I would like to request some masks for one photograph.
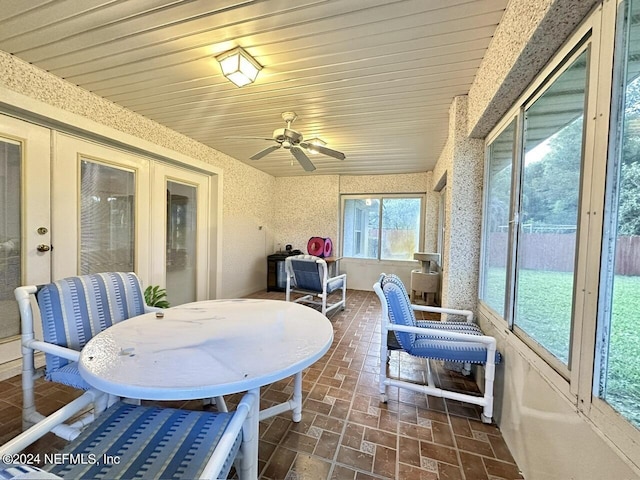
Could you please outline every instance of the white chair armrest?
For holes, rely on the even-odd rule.
[[[74,362],[78,362],[80,357],[80,352],[69,348],[42,341],[36,340],[29,340],[31,341],[24,342],[22,346],[29,348],[58,356]]]
[[[434,329],[426,327],[418,327],[420,326],[413,327],[401,325],[390,324],[388,330],[410,333],[421,335],[426,335],[430,334],[447,339],[469,342],[482,343],[489,346],[493,345],[495,350],[496,345],[496,339],[490,336],[453,332],[442,329]]]
[[[214,478],[214,474],[220,471],[227,458],[229,450],[230,451],[237,436],[242,429],[248,416],[251,412],[254,403],[259,402],[258,395],[258,390],[252,390],[245,394],[238,405],[232,419],[226,428],[220,440],[216,449],[202,472],[202,478]]]
[[[420,311],[434,313],[442,313],[454,315],[458,315],[466,317],[466,321],[469,323],[473,323],[473,312],[468,310],[462,310],[431,306],[421,305],[412,304],[411,306],[414,311]]]

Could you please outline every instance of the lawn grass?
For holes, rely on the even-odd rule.
[[[640,276],[625,276],[617,275],[614,280],[613,300],[611,321],[609,326],[610,336],[607,371],[603,379],[607,381],[604,396],[606,401],[636,425],[640,425]],[[570,348],[573,273],[567,272],[520,270],[518,280],[517,309],[515,324],[567,365]],[[504,294],[499,288],[504,285],[504,270],[495,268],[488,271],[485,300],[490,305],[502,305]],[[601,380],[597,375],[594,381]]]

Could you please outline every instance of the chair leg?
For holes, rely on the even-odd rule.
[[[387,338],[388,332],[386,328],[382,327],[381,330],[380,363],[379,379],[379,383],[380,401],[383,403],[387,403],[386,386],[385,382],[387,378],[386,370],[387,368],[387,363],[389,359],[389,352],[387,346]]]
[[[257,459],[258,459],[259,421],[260,388],[249,391],[255,395],[255,397],[250,411],[243,427],[243,439],[241,449],[242,453],[238,475],[240,480],[254,480],[258,478],[258,468]]]
[[[484,399],[485,402],[483,412],[480,419],[485,423],[492,423],[493,409],[493,399],[494,401],[493,393],[495,374],[495,362],[487,362],[485,365]],[[495,351],[490,353],[495,355]]]
[[[22,390],[23,396],[22,419],[22,426],[24,431],[41,419],[36,410],[35,401],[35,395],[34,391],[37,374],[35,369],[34,356],[33,350],[22,346],[23,353],[22,364]]]

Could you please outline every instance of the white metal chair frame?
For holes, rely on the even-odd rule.
[[[346,304],[346,274],[340,274],[333,277],[328,277],[328,267],[326,261],[322,258],[310,255],[296,255],[285,258],[285,270],[287,278],[286,289],[286,301],[291,302],[291,293],[301,293],[305,295],[292,301],[295,303],[305,303],[320,306],[322,314],[326,315],[331,312],[339,308],[344,311]],[[296,272],[292,264],[292,260],[301,260],[316,263],[318,268],[318,272],[321,289],[315,290],[301,288],[297,285],[296,278]],[[328,304],[327,301],[329,295],[340,288],[341,291],[341,299],[334,303]],[[329,285],[334,282],[341,282],[340,286],[335,290],[329,290]],[[314,300],[315,297],[319,297],[319,301]]]
[[[254,389],[245,394],[238,405],[230,421],[226,427],[213,453],[209,458],[200,478],[209,479],[217,479],[226,462],[240,432],[242,432],[242,441],[235,461],[236,469],[241,480],[249,480],[252,472],[256,471],[258,456],[258,415],[259,389]],[[17,454],[46,434],[64,426],[64,422],[93,405],[95,405],[97,422],[103,417],[97,416],[107,407],[110,397],[104,393],[94,389],[89,389],[78,398],[41,420],[19,435],[0,447],[0,460]],[[80,429],[65,427],[73,447],[73,440],[81,434]],[[55,476],[49,476],[48,478],[62,478]],[[28,478],[41,478],[36,475]]]
[[[493,388],[495,373],[496,341],[494,337],[483,335],[477,335],[448,331],[444,335],[447,340],[462,342],[479,343],[485,344],[487,349],[487,360],[485,364],[484,385],[484,394],[480,396],[451,391],[436,387],[429,359],[427,357],[427,385],[423,385],[391,378],[387,374],[387,362],[389,355],[387,340],[389,331],[411,333],[419,335],[426,335],[443,336],[443,330],[436,330],[418,326],[414,327],[395,324],[389,320],[389,308],[387,300],[379,281],[374,284],[374,290],[378,296],[381,303],[381,337],[379,387],[381,402],[387,403],[386,387],[391,386],[443,398],[476,404],[483,407],[481,418],[484,423],[491,423],[493,414]],[[460,315],[466,317],[466,323],[473,323],[473,311],[453,309],[412,304],[411,308],[415,311],[419,311],[453,315]],[[465,363],[465,372],[470,374],[470,365]]]

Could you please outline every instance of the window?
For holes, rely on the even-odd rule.
[[[81,221],[80,274],[86,274],[113,271],[134,271],[135,231],[134,206],[135,202],[135,173],[83,159],[81,163]]]
[[[505,314],[505,300],[507,284],[507,274],[509,234],[509,224],[511,199],[512,165],[514,157],[515,141],[515,120],[510,123],[489,146],[488,157],[486,168],[486,198],[484,222],[485,240],[483,246],[482,261],[483,265],[480,298],[504,318]]]
[[[608,234],[604,241],[602,270],[599,333],[599,353],[596,363],[596,379],[593,392],[636,426],[640,428],[640,331],[637,320],[640,309],[640,135],[640,57],[637,50],[640,45],[640,1],[634,0],[630,5],[628,30],[630,39],[625,53],[622,92],[624,98],[618,128],[621,135],[615,158],[611,160],[608,176],[607,200],[611,214],[607,224]]]
[[[516,290],[514,324],[536,342],[542,346],[568,368],[569,364],[578,206],[582,157],[583,121],[587,72],[587,52],[583,51],[524,112],[524,163],[521,172],[519,220],[516,249]]]
[[[546,380],[635,465],[640,466],[640,330],[637,319],[640,303],[640,0],[605,2],[592,12],[487,137],[479,302],[479,315],[499,329],[506,323],[515,335],[510,345],[539,370]]]
[[[343,197],[342,206],[343,257],[388,260],[413,260],[413,254],[421,249],[423,228],[422,221],[424,217],[423,211],[424,195],[401,196],[397,195],[369,196],[348,195]]]

